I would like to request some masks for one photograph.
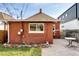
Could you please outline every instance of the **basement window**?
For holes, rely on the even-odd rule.
[[[29,33],[44,33],[44,24],[42,23],[30,23],[29,26]]]

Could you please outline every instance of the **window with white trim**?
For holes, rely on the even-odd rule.
[[[58,19],[61,20],[61,18]]]
[[[65,16],[61,17],[64,18],[64,17]]]
[[[67,14],[64,15],[67,16]]]
[[[44,33],[44,23],[29,23],[29,33]]]

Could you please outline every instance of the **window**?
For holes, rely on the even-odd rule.
[[[61,17],[64,18],[64,17],[65,16]]]
[[[30,31],[36,31],[36,24],[30,24]]]
[[[64,28],[64,26],[61,27]]]
[[[58,19],[61,20],[61,18]]]
[[[64,15],[67,16],[67,14]]]
[[[29,26],[29,33],[44,33],[44,24],[42,23],[30,23]]]

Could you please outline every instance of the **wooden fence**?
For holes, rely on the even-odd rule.
[[[7,42],[7,31],[1,30],[0,31],[0,43],[4,43]]]

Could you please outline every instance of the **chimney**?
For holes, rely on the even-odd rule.
[[[42,9],[40,9],[40,13],[42,13]]]

